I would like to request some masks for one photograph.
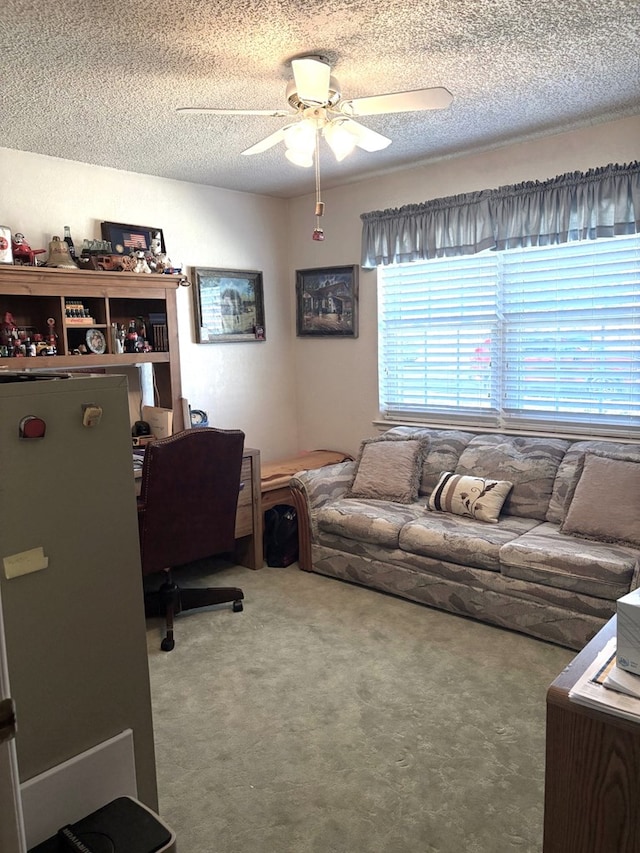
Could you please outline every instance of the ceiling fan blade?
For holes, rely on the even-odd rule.
[[[447,89],[440,87],[431,88],[372,96],[342,101],[339,106],[340,111],[349,116],[360,116],[447,108],[453,100],[453,96]]]
[[[280,109],[268,110],[236,109],[226,109],[195,107],[185,107],[181,108],[177,108],[175,112],[198,114],[237,115],[262,115],[283,118],[294,115],[293,112]]]
[[[241,152],[244,155],[251,155],[261,153],[274,146],[285,139],[284,130],[291,125],[286,125],[245,150]]]
[[[291,60],[291,62],[298,98],[307,105],[325,105],[329,98],[330,72],[330,66],[319,57],[309,56]]]
[[[347,126],[356,139],[356,145],[366,151],[371,152],[381,150],[387,147],[391,143],[390,139],[378,133],[349,118]]]

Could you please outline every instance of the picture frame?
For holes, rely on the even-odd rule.
[[[296,270],[296,313],[297,333],[298,337],[329,337],[334,336],[358,338],[358,265],[349,265],[300,270]]]
[[[230,342],[266,341],[264,307],[263,276],[261,271],[248,271],[197,267],[192,269],[192,278],[195,306],[196,342],[204,344]]]
[[[12,239],[12,234],[11,229],[7,226],[0,225],[0,263],[7,264],[13,264]]]
[[[165,243],[162,229],[155,227],[108,222],[101,222],[101,231],[102,239],[111,243],[113,254],[129,255],[131,251],[139,249],[149,253],[151,246],[151,240],[159,234],[162,253],[166,253]]]

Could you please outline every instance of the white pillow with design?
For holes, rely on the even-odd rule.
[[[453,472],[443,472],[428,501],[428,508],[433,511],[446,512],[490,523],[497,523],[504,502],[513,485],[510,481],[504,481],[472,476],[458,475]]]

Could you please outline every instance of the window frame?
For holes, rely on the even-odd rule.
[[[473,255],[378,267],[378,351],[380,424],[406,423],[475,428],[503,433],[577,436],[602,436],[631,439],[640,438],[640,234],[589,241],[577,241],[550,246],[484,252]],[[514,407],[513,400],[535,386],[521,384],[533,376],[523,368],[523,356],[517,368],[511,370],[505,361],[526,350],[530,312],[513,311],[513,267],[517,266],[527,286],[527,276],[534,282],[537,266],[555,266],[555,284],[549,288],[557,304],[539,306],[539,324],[559,324],[566,315],[566,270],[580,268],[571,285],[576,293],[569,310],[585,315],[590,292],[600,294],[595,301],[611,294],[608,268],[615,269],[610,282],[623,294],[617,281],[625,281],[626,291],[634,291],[621,311],[613,302],[606,315],[608,323],[616,312],[621,315],[622,331],[614,336],[613,327],[600,334],[602,358],[608,358],[623,372],[599,396],[591,395],[590,406],[613,410],[617,404],[619,415],[571,412],[570,407],[579,405],[567,397],[557,396],[548,408],[555,407],[556,412]],[[420,402],[419,375],[414,363],[414,379],[399,376],[398,362],[402,354],[403,342],[399,335],[410,328],[412,319],[402,320],[402,313],[425,311],[425,339],[439,327],[445,332],[448,319],[452,330],[463,314],[447,316],[437,302],[449,286],[447,280],[434,286],[438,276],[454,278],[458,269],[471,277],[475,268],[495,275],[495,298],[491,316],[492,325],[488,357],[490,364],[490,404],[433,405],[433,389],[447,371],[432,364],[429,394]],[[557,354],[565,344],[557,339],[550,365],[540,366],[537,386],[573,391],[588,378],[581,374],[581,362],[587,365],[598,336],[591,330],[590,351],[577,349],[563,361]],[[422,278],[422,303],[407,284],[407,299],[398,279],[410,274],[414,279]],[[580,388],[591,392],[594,382],[606,381],[607,373],[592,359],[595,379]],[[398,404],[404,381],[414,395],[414,404]],[[547,297],[543,285],[534,284],[528,305]],[[591,291],[588,284],[596,273],[582,271],[582,267],[600,269],[600,285]],[[539,361],[541,342],[534,337],[531,349]],[[593,307],[590,312],[601,321],[606,309]],[[448,374],[456,378],[451,387],[460,388],[459,376],[452,367]],[[628,398],[626,411],[622,411],[622,381]],[[520,323],[520,340],[514,340],[514,328]],[[424,362],[428,361],[429,344],[424,343]],[[602,403],[607,394],[612,394],[613,402]],[[408,343],[406,352],[419,352]],[[433,306],[425,308],[430,299],[433,290]],[[424,387],[430,382],[425,370]],[[621,351],[627,346],[628,358]],[[515,387],[519,381],[525,391]],[[393,382],[398,389],[389,390]],[[579,330],[570,337],[579,337]]]

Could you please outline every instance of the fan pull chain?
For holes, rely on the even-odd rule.
[[[320,223],[320,219],[323,215],[325,206],[321,199],[320,176],[320,157],[319,136],[320,134],[318,125],[316,125],[315,140],[315,174],[316,196],[315,210],[316,224],[312,236],[314,241],[324,241],[324,232]]]

